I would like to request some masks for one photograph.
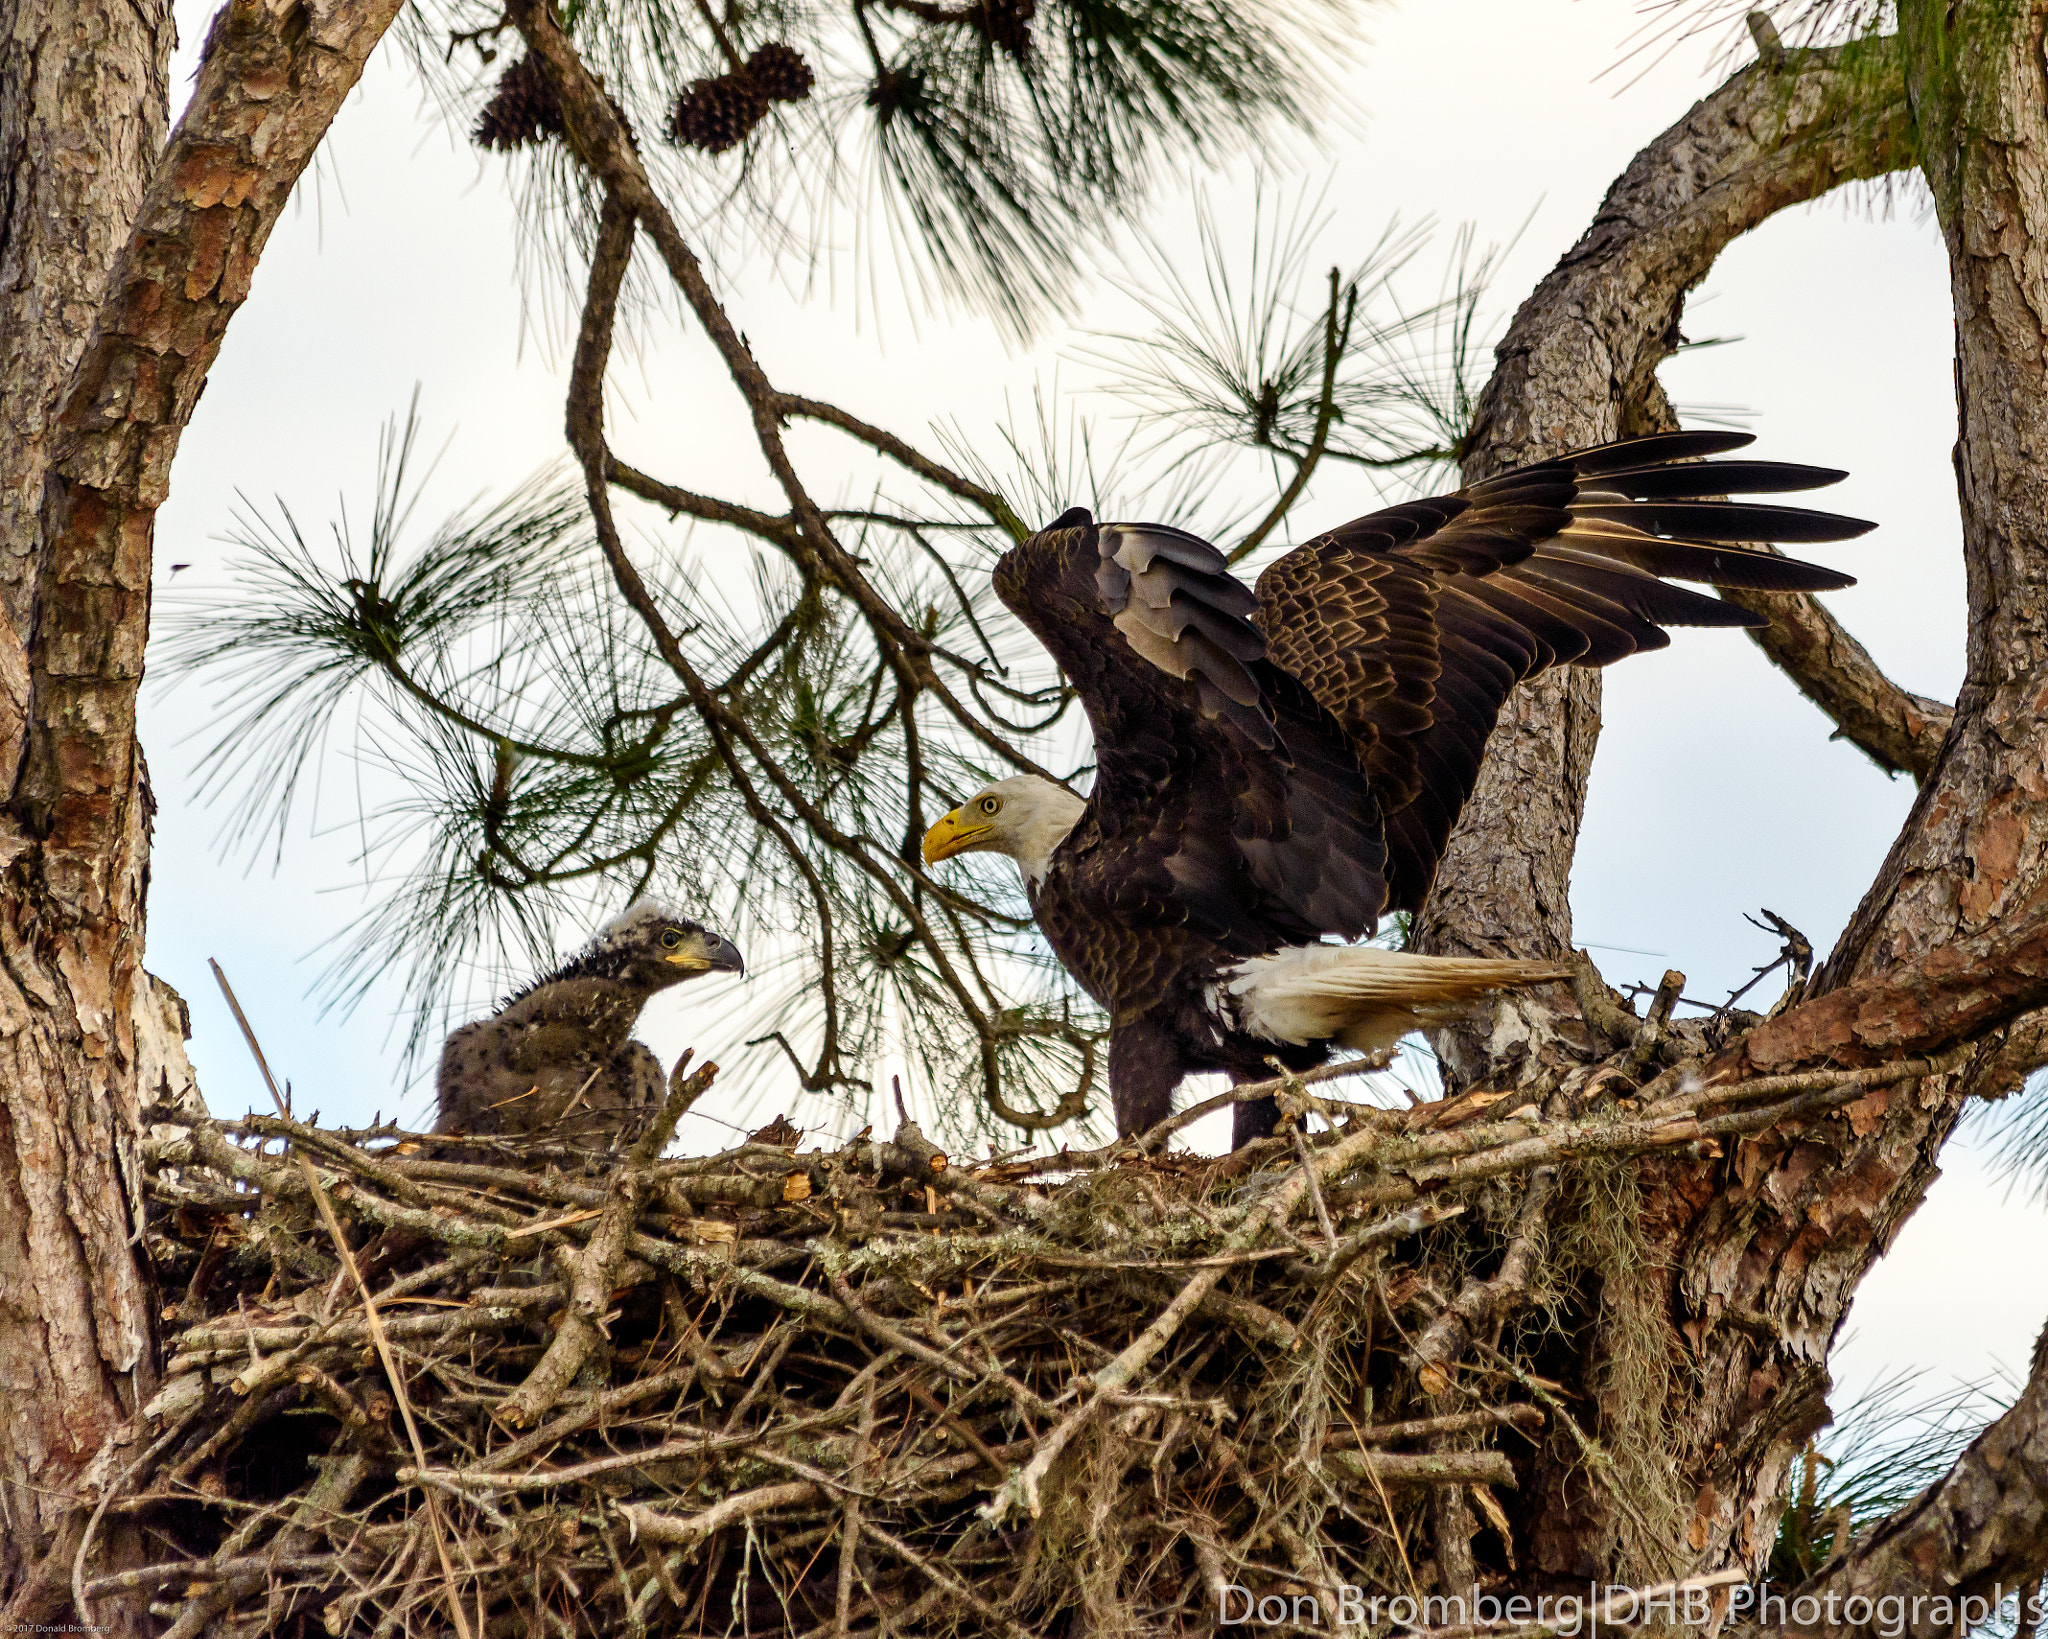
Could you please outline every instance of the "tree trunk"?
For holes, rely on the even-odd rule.
[[[64,1518],[82,1473],[152,1389],[155,1371],[149,1293],[131,1248],[134,1027],[149,804],[138,766],[108,816],[108,847],[50,881],[38,845],[9,818],[0,824],[0,1387],[8,1406],[0,1427],[0,1610],[47,1611],[47,1599],[21,1599],[24,1570]],[[0,152],[8,156],[5,221],[0,221],[0,778],[11,784],[24,747],[32,686],[27,645],[40,552],[39,516],[60,401],[94,330],[116,255],[127,242],[167,128],[166,84],[175,26],[163,0],[108,5],[95,0],[8,0],[0,9]]]
[[[1891,855],[1814,985],[1820,997],[1756,1035],[1744,1053],[1749,1067],[1838,1056],[1875,1031],[1913,1029],[1923,1004],[1912,976],[1975,957],[1978,981],[1996,986],[2027,964],[2012,948],[2041,918],[2048,878],[2048,582],[2048,66],[2043,54],[2048,3],[2020,6],[1904,3],[1900,12],[1908,92],[1950,259],[1957,342],[1958,476],[1970,620],[1966,677],[1946,739]],[[2022,1019],[2006,1036],[2006,1050],[1959,1074],[1901,1085],[1809,1130],[1780,1133],[1743,1145],[1719,1196],[1680,1250],[1682,1304],[1702,1321],[1737,1309],[1769,1317],[1769,1333],[1723,1331],[1701,1350],[1703,1392],[1694,1426],[1702,1443],[1754,1422],[1760,1388],[1781,1374],[1817,1375],[1858,1285],[1938,1174],[1937,1155],[1969,1097],[2002,1094],[2042,1061],[2039,1021]],[[1783,1438],[1700,1495],[1701,1534],[1752,1559],[1767,1547],[1767,1495],[1779,1485],[1795,1446]],[[1922,1556],[1920,1574],[1961,1576],[1964,1568]]]
[[[108,276],[127,239],[168,127],[166,79],[176,32],[167,0],[118,5],[102,0],[0,0],[0,153],[8,156],[0,234],[0,616],[13,634],[25,633],[36,559],[37,524],[57,405],[92,334]]]
[[[1900,39],[1853,49],[1890,52],[1895,91],[1838,140],[1774,136],[1773,119],[1798,126],[1804,92],[1761,100],[1768,79],[1799,74],[1826,111],[1829,59],[1774,51],[1637,158],[1582,241],[1518,314],[1482,408],[1472,472],[1658,423],[1666,413],[1649,373],[1675,339],[1681,300],[1724,243],[1784,204],[1917,155],[1936,194],[1954,268],[1962,438],[1957,452],[1971,590],[1970,676],[1951,721],[1891,685],[1812,600],[1754,600],[1789,617],[1763,648],[1867,750],[1924,778],[1920,801],[1872,892],[1807,1000],[1704,1066],[1707,1085],[1817,1065],[1874,1062],[1969,1037],[2039,1000],[2048,825],[2043,645],[2048,642],[2048,365],[2048,165],[2040,0],[2016,25],[1976,21],[1971,8],[1905,7]],[[1770,1548],[1790,1460],[1826,1417],[1826,1360],[1856,1288],[1924,1194],[1964,1096],[2007,1089],[2042,1057],[2039,1021],[2023,1018],[1955,1074],[1875,1091],[1856,1104],[1700,1153],[1647,1158],[1621,1174],[1574,1173],[1573,1232],[1607,1242],[1559,1364],[1593,1408],[1597,1458],[1555,1436],[1511,1512],[1539,1576],[1651,1578],[1737,1563],[1754,1572]],[[1593,692],[1553,681],[1511,701],[1416,938],[1425,948],[1536,956],[1564,950],[1570,927],[1565,892],[1598,712]],[[1445,1044],[1459,1077],[1505,1076],[1570,1092],[1585,1027],[1553,993],[1505,1009],[1490,1033]],[[1858,67],[1865,87],[1881,78],[1867,54]]]
[[[10,8],[1,116],[12,187],[0,323],[0,383],[8,402],[0,558],[0,811],[0,1379],[9,1403],[0,1431],[0,1610],[17,1623],[47,1620],[68,1598],[69,1549],[85,1520],[79,1509],[119,1468],[130,1415],[147,1396],[155,1376],[150,1286],[137,1257],[135,1146],[140,1096],[177,1090],[162,993],[141,969],[151,804],[134,724],[148,620],[152,531],[179,438],[278,213],[396,8],[395,0],[234,0],[215,20],[191,106],[162,146],[167,11],[89,9]]]
[[[1467,481],[1587,445],[1676,425],[1654,371],[1678,344],[1684,301],[1729,243],[1781,210],[1855,179],[1877,176],[1910,162],[1909,125],[1896,56],[1881,44],[1768,59],[1742,70],[1639,154],[1610,190],[1587,233],[1523,304],[1498,350],[1498,365],[1479,401],[1464,470]],[[1554,958],[1571,948],[1569,884],[1600,721],[1599,673],[1571,667],[1519,688],[1503,708],[1474,792],[1451,837],[1436,883],[1412,931],[1417,949],[1444,954]],[[1502,1002],[1489,1034],[1449,1033],[1438,1047],[1459,1082],[1558,1072],[1558,1032],[1578,1040],[1575,1022],[1553,993],[1537,993]]]

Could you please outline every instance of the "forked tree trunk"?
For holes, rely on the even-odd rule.
[[[1893,96],[1869,102],[1842,146],[1773,137],[1768,107],[1727,86],[1630,167],[1590,232],[1519,314],[1482,410],[1474,471],[1669,422],[1650,373],[1675,337],[1680,302],[1730,237],[1811,191],[1918,156],[1935,193],[1951,257],[1958,332],[1959,474],[1970,585],[1969,677],[1952,716],[1895,688],[1810,598],[1744,598],[1786,617],[1761,645],[1873,757],[1923,776],[1922,794],[1889,862],[1805,1001],[1706,1065],[1707,1083],[1828,1065],[1882,1062],[1970,1036],[1963,1013],[1997,1016],[1987,989],[2038,996],[2031,935],[2048,894],[2048,666],[2048,129],[2040,0],[2009,26],[1979,23],[1968,6],[1905,5]],[[1993,1037],[1961,1071],[1871,1093],[1855,1105],[1702,1154],[1648,1158],[1582,1196],[1606,1195],[1614,1258],[1577,1301],[1568,1364],[1610,1461],[1650,1445],[1630,1487],[1558,1439],[1509,1512],[1538,1579],[1649,1579],[1735,1564],[1754,1572],[1771,1546],[1791,1458],[1827,1416],[1827,1357],[1858,1285],[1921,1199],[1966,1098],[2006,1091],[2044,1058],[2038,1018],[2026,1015]],[[1568,877],[1598,718],[1598,693],[1575,681],[1556,681],[1511,700],[1417,936],[1427,948],[1552,955],[1569,945]],[[1459,1078],[1506,1077],[1554,1090],[1575,1064],[1588,1030],[1559,988],[1504,1012],[1492,1033],[1445,1044]],[[1922,1530],[1906,1573],[1925,1588],[1984,1567],[1932,1558]],[[1817,58],[1769,51],[1755,75],[1816,75]],[[1999,1568],[2012,1588],[2040,1531],[2014,1534]],[[1776,105],[1796,125],[1801,92]],[[1973,972],[1988,993],[1963,996]],[[1859,83],[1880,83],[1866,57]]]

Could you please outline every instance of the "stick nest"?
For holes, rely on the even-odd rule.
[[[1571,1190],[1613,1156],[1686,1146],[1764,1117],[1620,1106],[1559,1122],[1486,1093],[1406,1111],[1324,1102],[1290,1078],[1282,1135],[1216,1161],[1164,1155],[1164,1131],[1107,1150],[970,1163],[945,1156],[911,1124],[831,1150],[755,1141],[712,1157],[655,1158],[701,1071],[625,1157],[536,1142],[320,1129],[286,1119],[177,1117],[145,1143],[149,1248],[163,1292],[165,1378],[92,1517],[72,1580],[84,1620],[106,1599],[146,1599],[176,1634],[1156,1634],[1211,1631],[1224,1586],[1331,1600],[1340,1582],[1392,1597],[1513,1569],[1512,1489],[1545,1464],[1622,1477],[1558,1388],[1574,1372],[1573,1293],[1624,1267],[1629,1249],[1544,1230]]]

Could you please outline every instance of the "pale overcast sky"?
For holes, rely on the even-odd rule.
[[[504,166],[443,125],[387,45],[335,127],[319,171],[276,231],[185,440],[158,533],[157,585],[181,562],[180,589],[216,575],[237,493],[287,499],[310,532],[366,496],[380,427],[419,388],[428,444],[448,444],[421,513],[428,519],[508,488],[561,454],[562,314],[538,293],[527,308],[507,251],[516,233]],[[1830,602],[1896,680],[1950,698],[1961,675],[1963,603],[1950,449],[1955,429],[1945,260],[1938,234],[1911,199],[1888,215],[1858,196],[1787,213],[1732,249],[1688,309],[1687,334],[1732,341],[1668,364],[1663,379],[1680,407],[1742,407],[1764,456],[1842,466],[1853,475],[1820,503],[1880,521],[1878,532],[1821,553],[1863,580]],[[1723,995],[1776,949],[1741,914],[1768,905],[1827,948],[1878,864],[1913,795],[1848,747],[1738,633],[1682,633],[1670,650],[1614,668],[1573,898],[1578,934],[1616,983],[1683,968],[1692,995]],[[1480,242],[1515,240],[1493,288],[1501,318],[1576,238],[1625,162],[1721,78],[1707,44],[1682,45],[1646,73],[1611,72],[1641,20],[1632,0],[1464,0],[1375,9],[1343,78],[1346,128],[1277,160],[1286,189],[1328,184],[1324,262],[1355,261],[1393,217],[1477,224]],[[356,867],[350,766],[328,763],[317,828],[298,825],[275,872],[216,857],[219,814],[194,805],[191,769],[210,718],[204,689],[145,690],[144,738],[159,799],[148,962],[192,1003],[195,1065],[215,1109],[243,1109],[261,1092],[204,968],[220,958],[301,1103],[332,1120],[365,1119],[375,1107],[425,1121],[426,1084],[399,1085],[394,987],[342,1019],[308,999],[329,941],[370,902]],[[1086,379],[1065,328],[1016,350],[988,322],[909,312],[878,270],[843,255],[824,295],[798,300],[803,268],[727,270],[730,304],[776,380],[916,437],[942,416],[976,436],[1042,385]],[[1956,1144],[1932,1198],[1858,1301],[1837,1381],[1862,1382],[1899,1363],[1968,1376],[2023,1362],[2048,1305],[2045,1218],[2032,1203],[2005,1201],[1977,1154]],[[615,366],[613,418],[623,445],[660,452],[660,470],[714,489],[742,462],[723,383],[698,344],[657,322],[639,359]],[[687,1043],[727,1060],[719,999],[705,985],[658,999],[644,1031],[665,1056]],[[1220,220],[1249,217],[1254,173],[1248,163],[1166,193],[1145,225],[1163,245],[1186,244],[1192,186],[1205,185]],[[1326,469],[1296,518],[1314,528],[1375,504],[1356,476]],[[1130,308],[1100,284],[1082,292],[1080,329],[1128,326]],[[184,6],[185,40],[203,39],[206,8]]]

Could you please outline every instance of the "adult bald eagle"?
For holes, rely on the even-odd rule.
[[[453,1031],[444,1048],[438,1074],[438,1132],[547,1136],[605,1146],[631,1135],[662,1102],[663,1080],[659,1060],[630,1034],[647,1000],[662,989],[709,972],[743,972],[743,959],[731,942],[657,900],[641,899],[602,928],[589,946],[561,966],[507,999],[493,1016]]]
[[[1382,912],[1419,908],[1510,689],[1555,665],[1600,665],[1669,643],[1664,625],[1759,626],[1763,618],[1659,577],[1774,592],[1840,589],[1853,578],[1735,542],[1826,542],[1862,535],[1869,523],[1787,506],[1728,502],[1729,493],[1779,494],[1834,483],[1841,472],[1756,460],[1706,461],[1753,441],[1745,434],[1679,431],[1582,450],[1347,523],[1280,557],[1248,589],[1212,544],[1166,525],[1097,523],[1076,508],[1008,552],[994,569],[997,593],[1051,651],[1076,689],[1094,731],[1097,775],[1087,801],[1035,776],[997,781],[937,821],[923,841],[927,863],[978,848],[1011,855],[1053,951],[1110,1016],[1109,1079],[1120,1134],[1160,1121],[1185,1074],[1222,1069],[1240,1083],[1269,1076],[1268,1055],[1298,1069],[1323,1061],[1334,1043],[1370,1048],[1456,1016],[1489,990],[1567,976],[1551,964],[1438,958],[1322,943],[1372,933]],[[1237,1106],[1236,1142],[1270,1131],[1276,1110],[1268,1101]]]

